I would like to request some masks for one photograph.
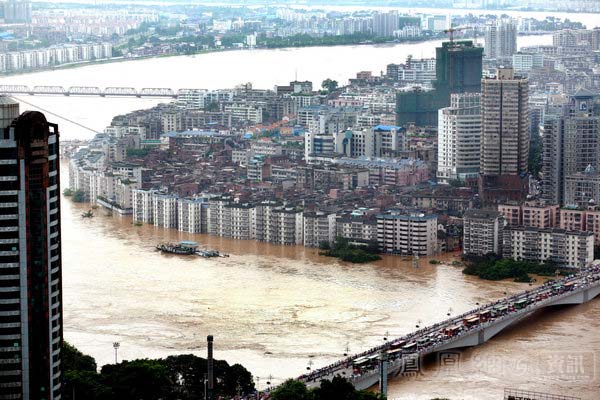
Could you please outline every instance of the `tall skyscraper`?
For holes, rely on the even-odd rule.
[[[570,97],[568,103],[560,115],[548,115],[544,121],[542,138],[543,142],[542,171],[543,175],[542,188],[543,198],[553,203],[564,205],[565,197],[565,179],[570,176],[584,172],[590,167],[596,171],[600,171],[600,106],[597,101],[599,97],[588,90],[582,89]]]
[[[487,58],[496,59],[510,59],[517,51],[517,27],[515,21],[511,19],[506,19],[497,21],[487,26],[485,36],[485,54]]]
[[[452,94],[451,99],[451,106],[439,110],[438,125],[438,163],[437,178],[442,183],[448,183],[453,180],[465,180],[471,178],[477,179],[480,168],[480,152],[481,126],[480,93],[464,93],[462,94]]]
[[[0,399],[45,400],[59,400],[61,396],[62,295],[61,267],[58,138],[57,125],[48,123],[44,115],[38,112],[25,112],[1,131],[0,150],[0,346]],[[14,104],[2,97],[1,114],[6,111],[14,113]]]
[[[488,176],[517,175],[528,172],[529,132],[528,80],[514,75],[513,68],[499,68],[496,77],[482,79],[482,96],[481,101],[482,123],[481,173]]]
[[[473,41],[455,41],[453,42],[445,42],[436,49],[436,80],[433,84],[434,90],[430,91],[419,90],[399,93],[397,97],[397,125],[404,126],[412,123],[418,126],[438,126],[438,109],[450,106],[450,96],[454,93],[477,93],[481,91],[482,62],[483,48],[474,46]]]

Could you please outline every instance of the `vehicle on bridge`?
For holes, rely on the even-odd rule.
[[[411,353],[417,350],[417,343],[415,342],[411,342],[402,347],[402,349],[404,353]]]
[[[429,337],[423,337],[417,340],[417,348],[420,349],[421,349],[428,346],[430,342],[431,341]]]
[[[373,355],[361,357],[353,361],[352,366],[354,371],[358,371],[359,373],[364,370],[368,370],[372,369],[374,365],[378,364],[380,355],[378,354],[373,354]]]
[[[406,341],[402,340],[394,342],[389,346],[390,351],[391,350],[402,349],[402,348],[406,343]]]
[[[395,361],[389,365],[388,373],[392,374],[402,369],[405,357],[408,361],[414,356],[422,356],[438,351],[443,351],[454,348],[475,346],[483,343],[495,336],[498,332],[515,323],[538,309],[551,306],[567,304],[582,304],[600,295],[600,264],[555,282],[547,282],[540,286],[515,295],[504,298],[461,315],[386,343],[343,361],[312,372],[304,381],[315,382],[322,378],[335,375],[352,363],[354,373],[350,380],[357,389],[365,389],[376,383],[379,378],[379,366],[381,353],[386,351],[388,359]]]
[[[455,336],[462,331],[462,326],[458,325],[454,325],[456,326],[451,326],[443,329],[442,332],[444,335],[450,338]]]
[[[521,299],[517,301],[513,304],[515,309],[518,310],[525,308],[528,304],[529,306],[529,300],[525,298],[526,299]]]
[[[478,315],[472,315],[463,319],[463,325],[467,327],[468,328],[470,328],[474,326],[479,325],[480,321],[480,319]]]
[[[495,318],[505,315],[509,312],[509,306],[505,305],[501,305],[499,306],[495,306],[492,310],[492,316]]]
[[[394,360],[402,357],[402,352],[404,351],[400,348],[398,348],[396,349],[387,351],[388,360]]]
[[[492,318],[491,311],[491,310],[487,309],[489,310],[485,310],[479,313],[479,317],[481,322],[484,323],[488,321]]]

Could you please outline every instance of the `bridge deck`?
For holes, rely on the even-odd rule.
[[[480,345],[490,339],[504,329],[521,321],[536,311],[549,306],[565,304],[579,304],[589,301],[600,294],[600,267],[591,267],[572,275],[488,304],[463,314],[390,341],[385,344],[348,358],[299,378],[310,386],[317,386],[322,379],[331,379],[338,374],[349,379],[357,389],[366,389],[379,382],[379,367],[381,360],[387,360],[387,374],[399,374],[403,372],[412,372],[422,356],[450,349]]]
[[[176,91],[169,88],[143,88],[139,90],[131,87],[108,87],[103,89],[98,87],[86,86],[74,86],[67,88],[59,86],[35,86],[31,88],[25,85],[0,85],[0,94],[11,95],[50,95],[73,96],[89,96],[112,97],[136,97],[140,98],[144,97],[157,98],[177,98],[183,95],[189,94],[191,92],[200,91],[203,89],[180,89]]]

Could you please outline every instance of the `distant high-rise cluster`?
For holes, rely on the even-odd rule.
[[[517,26],[514,20],[504,19],[503,20],[497,21],[487,26],[485,36],[485,54],[487,58],[500,60],[509,59],[517,52]]]
[[[0,5],[1,10],[2,8],[4,21],[6,23],[31,23],[31,2],[28,0],[8,0],[1,4]]]
[[[378,36],[385,37],[392,37],[395,31],[399,30],[399,16],[397,11],[392,11],[388,13],[378,13],[373,16],[373,33]]]

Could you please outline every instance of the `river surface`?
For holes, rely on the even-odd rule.
[[[107,215],[106,211],[97,210],[94,219],[83,219],[80,215],[90,206],[74,204],[63,198],[62,214],[65,338],[85,353],[93,355],[100,365],[114,361],[112,342],[120,341],[119,360],[189,353],[205,356],[205,336],[215,335],[215,356],[231,363],[241,363],[260,379],[262,389],[267,380],[274,382],[304,373],[312,361],[313,368],[323,366],[343,357],[347,346],[352,354],[381,344],[384,337],[396,337],[414,330],[416,325],[430,324],[445,319],[447,313],[462,313],[483,302],[526,289],[527,285],[510,282],[487,282],[461,274],[461,267],[451,266],[452,256],[444,257],[442,265],[432,265],[424,258],[414,270],[411,261],[398,257],[386,257],[380,262],[364,265],[351,265],[318,255],[318,250],[293,246],[287,247],[249,241],[237,241],[202,235],[194,235],[146,226],[133,226],[130,218]],[[482,346],[426,363],[423,373],[414,377],[393,379],[390,383],[389,398],[427,400],[439,395],[453,399],[499,399],[505,386],[567,394],[571,389],[585,400],[597,399],[600,383],[597,373],[600,359],[600,303],[599,299],[585,305],[548,310],[540,313]],[[153,250],[155,243],[193,239],[208,247],[230,254],[229,258],[211,260],[163,255]]]
[[[435,56],[435,49],[443,41],[438,40],[419,43],[369,46],[343,46],[264,50],[231,51],[190,56],[183,56],[122,62],[12,76],[0,78],[0,84],[9,84],[63,86],[133,87],[137,89],[159,87],[175,89],[186,88],[199,88],[214,89],[231,88],[242,83],[250,82],[257,88],[270,89],[277,85],[286,84],[295,79],[311,80],[317,89],[323,80],[331,78],[344,84],[359,71],[372,71],[377,75],[386,69],[387,64],[404,62],[409,54],[419,58]],[[149,107],[168,100],[125,98],[42,96],[21,96],[22,110],[39,108],[57,114],[47,116],[51,120],[59,124],[62,139],[91,138],[95,131],[102,131],[110,122],[115,115]],[[519,37],[518,46],[552,43],[551,35]],[[75,121],[93,130],[82,129],[66,120]]]

